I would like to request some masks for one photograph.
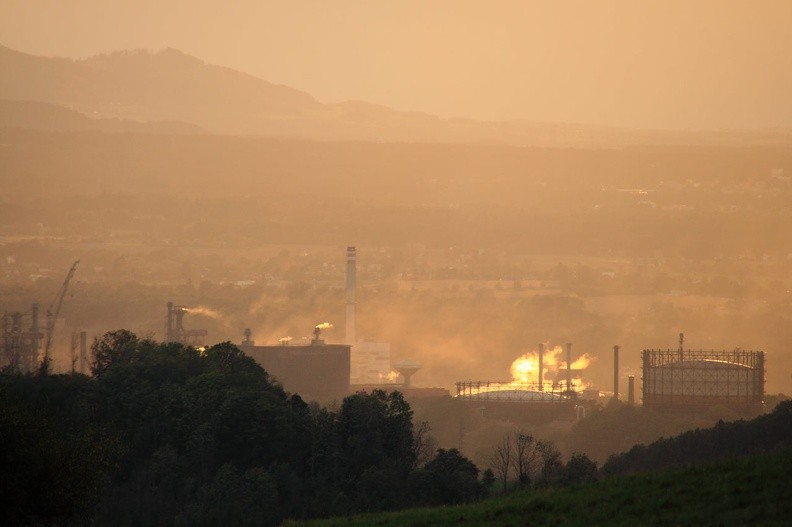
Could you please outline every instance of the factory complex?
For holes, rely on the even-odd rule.
[[[313,339],[293,343],[290,338],[283,338],[277,344],[257,345],[249,328],[238,347],[260,364],[286,390],[309,400],[324,402],[338,400],[351,393],[381,389],[402,391],[407,398],[452,396],[444,387],[416,387],[411,379],[421,368],[421,364],[411,360],[392,361],[390,344],[356,337],[357,252],[355,246],[346,249],[346,314],[344,343],[327,343],[322,332],[333,325],[324,322],[313,329]],[[672,350],[643,349],[642,360],[640,401],[644,407],[660,411],[695,412],[708,407],[725,407],[745,416],[763,411],[765,391],[765,355],[764,351],[732,350],[689,350],[684,348],[684,334],[679,334],[679,348]],[[591,401],[604,398],[582,378],[590,358],[585,354],[573,361],[572,344],[553,347],[539,342],[537,348],[514,361],[511,380],[466,380],[456,382],[454,397],[490,418],[524,422],[582,418]],[[58,314],[77,266],[75,261],[44,318],[38,303],[33,303],[29,312],[4,313],[0,322],[0,367],[11,367],[22,372],[32,372],[49,358]],[[199,348],[204,346],[208,332],[203,329],[187,329],[184,323],[185,316],[197,310],[167,302],[165,340]],[[88,372],[87,334],[82,332],[71,335],[72,371]],[[619,346],[613,346],[613,392],[603,394],[605,399],[620,400]],[[629,374],[625,402],[637,405],[635,376]]]

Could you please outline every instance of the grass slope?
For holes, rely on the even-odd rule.
[[[333,519],[306,523],[310,526],[441,526],[445,525],[562,526],[725,525],[792,525],[792,487],[789,483],[789,476],[792,472],[792,448],[774,454],[748,457],[712,465],[662,473],[610,478],[590,485],[516,493],[464,506],[428,509],[416,509],[392,513]]]

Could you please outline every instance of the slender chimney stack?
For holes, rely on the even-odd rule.
[[[572,389],[571,374],[571,354],[572,344],[567,342],[566,347],[566,359],[567,367],[566,384],[566,388],[569,393]]]
[[[619,346],[615,344],[613,348],[614,354],[614,399],[619,401]]]
[[[35,356],[38,356],[38,352],[40,348],[40,318],[39,311],[40,313],[40,308],[38,303],[32,303],[32,328],[33,337],[32,341],[33,347],[33,352]]]
[[[630,374],[628,377],[628,402],[631,406],[635,404],[635,390],[634,386],[635,376]]]
[[[175,341],[174,334],[174,329],[173,325],[174,323],[173,316],[174,306],[172,302],[168,302],[167,305],[166,335],[166,342],[169,343]]]
[[[79,334],[76,332],[72,332],[71,337],[70,357],[71,367],[71,373],[75,373],[77,370],[77,365],[79,358],[78,354],[79,340]]]
[[[88,364],[87,347],[87,335],[86,331],[80,331],[80,373],[86,374]]]
[[[679,336],[679,346],[678,350],[679,354],[679,361],[683,361],[683,353],[684,337],[684,333],[680,333]]]
[[[346,343],[351,345],[356,342],[356,327],[355,316],[356,302],[355,298],[356,288],[356,248],[350,245],[347,249],[346,297]]]
[[[543,381],[544,365],[543,361],[544,349],[544,343],[539,343],[538,348],[538,376],[539,390],[542,391],[543,389]]]

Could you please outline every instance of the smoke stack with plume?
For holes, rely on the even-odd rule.
[[[567,345],[566,360],[560,360],[564,352],[561,346],[550,347],[540,344],[537,350],[526,353],[512,362],[510,369],[512,377],[512,385],[524,385],[528,384],[535,385],[542,390],[551,390],[554,383],[562,383],[562,370],[566,370],[566,376],[569,390],[580,389],[585,385],[582,378],[583,372],[590,364],[592,359],[588,354],[584,354],[571,363],[571,344]],[[551,377],[551,373],[557,378],[553,380],[544,380]],[[537,383],[538,379],[542,380],[541,384]]]
[[[293,338],[294,337],[288,336],[284,337],[283,337],[278,340],[280,344],[280,345],[285,346],[289,345],[289,344]]]
[[[202,315],[213,319],[220,320],[224,318],[220,312],[204,306],[199,306],[197,307],[185,307],[184,309],[188,314],[197,315]]]
[[[333,326],[330,322],[325,322],[315,326],[314,331],[314,337],[311,342],[311,345],[323,345],[324,341],[321,337],[321,331],[323,330],[332,328]]]

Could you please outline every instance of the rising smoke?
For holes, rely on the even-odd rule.
[[[531,350],[513,361],[510,368],[513,384],[539,384],[539,351]],[[555,346],[551,348],[547,345],[543,354],[543,385],[550,388],[565,376],[567,365],[566,361],[562,359],[564,351],[561,346]],[[571,373],[574,389],[581,389],[591,383],[584,380],[584,371],[594,359],[589,354],[585,353],[571,363]]]

